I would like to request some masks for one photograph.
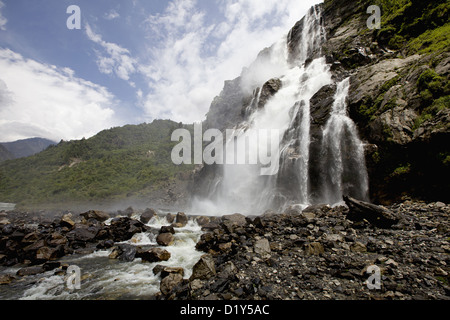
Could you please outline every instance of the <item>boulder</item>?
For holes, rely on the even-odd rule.
[[[235,213],[237,214],[223,216],[222,219],[222,224],[225,229],[228,233],[233,233],[235,229],[241,227],[245,227],[247,224],[247,220],[245,216],[241,214]]]
[[[99,228],[95,227],[87,227],[83,225],[75,225],[74,229],[65,235],[70,242],[90,242],[94,240],[96,236],[99,231]]]
[[[257,254],[263,255],[270,254],[271,252],[270,244],[268,240],[266,239],[261,239],[256,242],[254,246],[254,252]]]
[[[110,226],[108,227],[109,233],[115,242],[121,242],[130,240],[135,234],[145,232],[147,229],[145,225],[141,222],[127,217],[123,217],[121,218],[117,218],[112,221]]]
[[[17,275],[22,277],[24,276],[28,276],[40,274],[45,272],[44,268],[41,266],[31,266],[33,267],[29,267],[23,268],[17,271]]]
[[[159,234],[169,233],[174,234],[175,234],[175,232],[174,227],[170,226],[164,226],[160,228]]]
[[[45,246],[38,249],[36,253],[36,259],[39,260],[45,260],[43,261],[53,260],[58,258],[64,255],[63,249],[62,251],[60,246],[60,248],[53,248],[47,247]]]
[[[114,248],[109,257],[111,259],[117,259],[121,261],[127,262],[131,262],[134,261],[135,257],[136,257],[137,251],[136,247],[131,245],[125,244],[121,244],[121,245],[114,247]]]
[[[210,222],[210,218],[205,216],[201,216],[196,218],[196,221],[198,225],[203,227],[204,226]]]
[[[140,218],[140,221],[145,224],[149,223],[157,214],[155,210],[148,208],[142,214]]]
[[[199,261],[195,264],[193,268],[193,272],[190,278],[190,281],[197,279],[204,280],[206,280],[215,275],[216,273],[215,265],[213,257],[211,255],[207,254],[202,256]]]
[[[373,225],[380,228],[391,228],[393,225],[398,223],[400,219],[392,212],[382,207],[355,199],[350,197],[344,197],[344,200],[347,205],[349,209],[347,216],[348,219],[357,222],[365,220],[369,221]]]
[[[60,224],[62,227],[66,227],[70,229],[71,229],[75,226],[75,222],[72,219],[72,214],[69,213],[69,214],[64,215],[61,219]]]
[[[164,246],[169,246],[173,244],[175,239],[172,233],[161,233],[163,234],[159,234],[156,240],[159,245]]]
[[[179,267],[170,267],[159,265],[158,265],[152,270],[155,275],[161,274],[161,279],[163,279],[171,274],[180,274],[183,278],[185,273],[183,268]]]
[[[110,218],[109,214],[101,211],[92,210],[81,214],[79,214],[87,220],[93,219],[98,221],[103,222],[109,219],[111,219]]]
[[[176,217],[176,218],[175,222],[183,227],[185,227],[186,226],[188,222],[188,218],[185,213],[179,212]]]
[[[144,261],[152,263],[158,262],[167,261],[171,258],[171,254],[167,251],[159,248],[154,248],[148,249],[138,248],[136,252],[136,258],[140,258]]]
[[[172,292],[174,288],[181,284],[183,281],[183,276],[177,273],[173,273],[162,279],[162,280],[160,284],[160,290],[162,294],[167,296],[168,295]]]

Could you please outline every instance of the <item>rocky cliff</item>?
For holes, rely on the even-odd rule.
[[[406,196],[427,200],[448,200],[450,153],[448,145],[450,128],[449,123],[449,35],[448,11],[450,4],[443,0],[426,1],[408,0],[394,1],[388,0],[368,1],[327,0],[316,7],[322,13],[323,41],[307,53],[306,66],[319,56],[325,56],[335,83],[350,76],[350,87],[348,100],[350,117],[356,122],[360,134],[365,143],[366,157],[370,183],[370,197],[373,202],[386,203],[397,201]],[[281,88],[279,78],[266,79],[266,83],[254,84],[250,91],[243,84],[248,72],[247,68],[240,77],[232,81],[227,81],[221,94],[212,103],[205,128],[230,129],[246,121],[253,97],[259,96],[258,108],[264,108],[265,102]],[[310,100],[311,120],[310,163],[321,162],[319,149],[322,142],[322,131],[330,116],[336,90],[336,83],[322,87]],[[298,53],[305,17],[294,26],[287,36],[289,60],[293,64]],[[197,177],[195,183],[197,192],[204,191],[221,169],[216,167],[205,167]],[[369,29],[367,8],[375,3],[382,8],[381,29]],[[287,170],[278,177],[278,187],[289,193],[296,182],[291,171]],[[312,193],[319,180],[320,168],[312,164],[309,175]],[[273,47],[264,49],[253,64],[265,65],[265,58]],[[300,157],[297,143],[292,149],[290,160],[297,161]]]
[[[450,6],[447,1],[381,1],[382,13],[382,26],[380,30],[368,30],[366,22],[369,16],[366,12],[367,8],[373,1],[330,1],[325,1],[324,19],[328,37],[324,50],[333,63],[332,70],[336,77],[351,76],[351,86],[349,98],[350,112],[353,119],[357,122],[361,135],[367,143],[367,161],[370,176],[372,199],[378,202],[390,202],[406,195],[431,200],[448,199],[449,149],[448,145],[450,128],[449,69],[450,55],[448,51],[449,38],[448,10]]]

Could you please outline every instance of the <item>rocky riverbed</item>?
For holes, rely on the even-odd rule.
[[[95,255],[96,262],[91,261],[92,272],[82,278],[82,287],[91,286],[94,293],[76,297],[87,299],[107,299],[128,298],[132,299],[231,300],[327,300],[331,299],[374,300],[396,299],[401,300],[450,299],[449,276],[450,269],[449,220],[450,206],[443,203],[425,203],[406,201],[386,208],[376,207],[382,215],[373,219],[351,205],[347,207],[312,206],[304,210],[294,206],[283,213],[267,212],[263,216],[246,217],[239,214],[224,217],[188,216],[183,213],[164,215],[149,209],[144,212],[127,211],[112,214],[98,211],[89,211],[80,215],[12,212],[0,214],[1,233],[0,248],[0,291],[2,299],[21,298],[20,294],[8,296],[8,288],[16,290],[30,278],[26,288],[36,288],[44,277],[51,277],[59,288],[52,298],[66,299],[75,297],[60,293],[71,291],[64,287],[69,257]],[[132,281],[132,274],[127,278],[126,272],[131,272],[145,283],[151,277],[154,290],[143,290],[145,294],[114,294],[120,287],[121,277]],[[190,262],[174,257],[175,248],[188,234],[190,248],[184,247],[180,251],[189,252]],[[107,286],[107,277],[101,276],[108,268],[117,273],[115,287]],[[375,267],[380,273],[380,288],[367,288],[376,275],[367,273]],[[386,215],[391,223],[385,224]]]

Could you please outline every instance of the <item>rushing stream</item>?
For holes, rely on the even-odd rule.
[[[163,248],[171,253],[171,258],[166,262],[152,263],[144,262],[138,258],[131,262],[123,262],[109,258],[112,249],[101,251],[86,255],[77,255],[67,256],[58,261],[63,265],[76,266],[81,269],[81,288],[77,290],[69,290],[66,283],[65,273],[55,275],[55,271],[49,271],[42,274],[20,278],[16,274],[20,267],[4,268],[0,269],[1,274],[14,276],[18,279],[6,286],[0,286],[0,300],[98,300],[132,300],[148,299],[160,291],[160,276],[153,273],[153,268],[157,265],[184,268],[186,280],[191,276],[193,267],[204,253],[196,251],[195,246],[202,233],[197,223],[191,220],[186,227],[176,229],[174,245]],[[154,235],[150,233],[137,234],[130,240],[124,243],[139,246],[150,245],[158,247]],[[156,217],[149,222],[148,226],[157,229],[169,225],[166,218]]]

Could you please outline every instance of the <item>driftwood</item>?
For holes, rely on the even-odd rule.
[[[349,213],[347,215],[348,219],[356,222],[366,220],[373,225],[380,228],[390,228],[399,222],[399,218],[392,212],[382,207],[369,203],[365,202],[349,197],[344,197],[344,200],[347,205],[349,209]]]

